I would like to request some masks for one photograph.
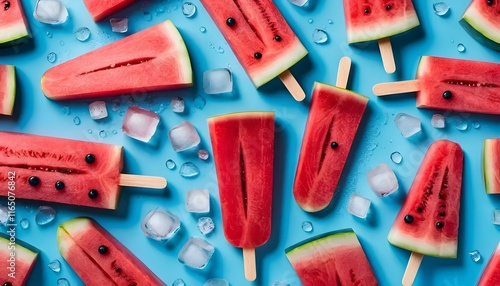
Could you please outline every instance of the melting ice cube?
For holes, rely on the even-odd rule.
[[[232,74],[230,70],[226,68],[219,68],[221,69],[216,69],[205,71],[203,75],[203,87],[206,94],[215,94],[228,93],[232,92],[233,88]]]
[[[398,181],[394,173],[390,167],[387,164],[383,163],[373,169],[367,172],[367,177],[368,183],[370,187],[375,193],[379,197],[384,197],[389,195],[396,191],[399,187]]]
[[[130,106],[125,114],[122,126],[122,129],[125,134],[135,139],[145,142],[149,142],[156,131],[158,125],[161,118],[154,112],[137,107],[133,106]]]
[[[53,271],[57,273],[59,273],[61,269],[61,264],[59,260],[56,259],[54,260],[48,264],[48,267]]]
[[[371,204],[370,200],[366,198],[356,194],[352,194],[349,201],[348,206],[348,212],[357,217],[364,219],[366,218]]]
[[[154,209],[147,214],[141,223],[141,227],[145,235],[155,240],[161,241],[165,241],[172,237],[180,228],[180,221],[178,217],[174,214],[163,208],[159,207]]]
[[[112,32],[121,33],[126,33],[128,30],[128,18],[111,18],[110,20],[110,24],[112,28]]]
[[[56,213],[56,212],[52,207],[46,206],[40,206],[35,216],[35,220],[38,225],[45,225],[49,223],[54,220]]]
[[[197,154],[198,154],[198,157],[202,160],[207,160],[209,158],[209,154],[207,150],[202,149],[200,150],[199,150]]]
[[[200,238],[194,237],[188,238],[188,240],[180,251],[178,255],[178,260],[182,263],[190,267],[200,269],[205,268],[209,262],[215,250],[214,246],[208,242]]]
[[[439,3],[434,3],[433,6],[434,13],[439,16],[443,16],[447,14],[450,9],[449,5],[443,2],[437,2]]]
[[[328,40],[328,34],[323,30],[319,29],[315,29],[312,35],[313,42],[317,44],[322,44],[327,42]]]
[[[481,259],[482,258],[481,255],[478,250],[472,250],[474,251],[470,251],[469,254],[471,258],[474,262],[478,263]]]
[[[186,209],[188,212],[197,213],[209,213],[210,211],[210,198],[209,191],[205,189],[206,190],[190,190],[187,192],[186,199]]]
[[[109,115],[108,114],[105,101],[94,101],[96,102],[92,102],[89,106],[89,110],[91,118],[95,120],[105,118]]]
[[[8,220],[9,214],[8,215],[8,210],[7,206],[0,206],[0,222],[1,224],[6,225]]]
[[[445,126],[445,121],[446,123],[445,117],[441,114],[434,114],[432,117],[431,121],[431,125],[435,128],[444,128]]]
[[[421,123],[420,119],[405,113],[401,113],[397,114],[394,121],[397,127],[403,136],[403,137],[408,138],[420,132],[421,130]]]
[[[169,131],[169,137],[171,141],[173,147],[176,152],[180,152],[194,147],[198,145],[201,140],[197,131],[195,127],[189,122],[186,121],[176,126]]]
[[[194,164],[191,162],[187,162],[183,164],[182,164],[180,168],[179,173],[182,177],[188,178],[197,176],[200,172],[199,168]]]
[[[304,221],[303,223],[302,221],[302,229],[304,232],[308,232],[308,233],[313,231],[313,226],[312,222],[308,221]]]
[[[38,0],[36,4],[35,9],[33,14],[35,18],[39,21],[46,24],[60,24],[65,23],[69,15],[66,7],[62,1],[58,0]]]
[[[203,285],[204,286],[229,286],[229,282],[228,284],[227,280],[218,278],[210,278],[212,279],[208,279]]]
[[[305,6],[308,4],[309,0],[289,0],[289,2],[295,5],[300,7]]]
[[[210,233],[214,230],[215,226],[214,222],[213,221],[210,217],[202,217],[198,219],[198,223],[197,224],[198,228],[203,235],[206,235]]]
[[[172,99],[170,104],[172,111],[176,113],[180,113],[184,112],[185,106],[184,101],[183,99],[179,97],[176,97]]]

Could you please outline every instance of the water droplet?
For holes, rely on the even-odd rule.
[[[172,286],[184,286],[186,285],[184,281],[181,279],[177,279],[173,282]]]
[[[462,43],[459,43],[457,46],[457,50],[462,53],[465,52],[466,48]]]
[[[60,41],[60,46],[64,46],[65,45],[64,41]]]
[[[454,39],[451,39],[451,43],[454,43]]]
[[[437,2],[439,3],[434,3],[433,6],[434,13],[439,16],[443,16],[447,14],[450,8],[449,5],[443,2]]]
[[[180,170],[179,172],[181,176],[186,178],[198,176],[200,172],[197,166],[195,165],[191,162],[187,162],[182,165],[181,164]]]
[[[77,116],[78,117],[74,117],[73,121],[75,125],[80,125],[81,123],[81,119]]]
[[[152,19],[152,14],[150,12],[146,11],[143,13],[144,20],[145,19],[147,21],[151,21]]]
[[[399,164],[401,163],[403,158],[401,154],[400,153],[396,151],[397,152],[394,152],[390,155],[391,159],[394,163]]]
[[[162,13],[166,10],[165,9],[164,7],[158,7],[157,10],[157,12],[161,14]]]
[[[209,154],[207,150],[202,149],[198,151],[198,157],[202,160],[207,160],[209,158]]]
[[[48,206],[40,206],[35,216],[35,220],[38,226],[39,225],[45,225],[49,223],[54,220],[56,213],[56,211],[52,208]]]
[[[65,106],[62,108],[63,114],[68,115],[70,114],[70,107],[66,106]]]
[[[182,6],[182,11],[183,15],[189,18],[191,18],[196,12],[196,7],[193,3],[189,2],[184,2]]]
[[[99,133],[99,136],[102,138],[106,138],[107,136],[107,134],[105,130],[101,130]]]
[[[50,32],[46,32],[46,36],[49,38],[52,38],[53,37],[51,33]]]
[[[480,127],[480,123],[478,122],[474,122],[472,123],[473,125],[474,130],[475,129],[479,129]]]
[[[20,224],[21,228],[26,229],[28,229],[30,224],[29,220],[25,218],[23,218],[20,222]]]
[[[70,285],[69,281],[65,278],[59,278],[57,281],[57,286],[70,286]]]
[[[318,44],[322,44],[327,42],[328,41],[328,37],[327,33],[323,30],[319,29],[315,29],[312,35],[312,40],[313,38],[314,43]]]
[[[47,61],[51,63],[52,63],[56,62],[57,58],[57,56],[54,52],[50,52],[47,56]]]
[[[74,37],[75,35],[76,39],[82,42],[83,42],[89,39],[91,34],[90,30],[86,27],[82,27],[80,28],[74,32]]]
[[[284,280],[276,280],[278,281],[274,281],[272,285],[273,286],[289,286],[291,285]]]
[[[202,25],[199,29],[201,33],[206,33],[206,28],[203,26]]]
[[[92,134],[94,132],[90,129],[88,129],[88,134]]]
[[[378,143],[373,142],[369,144],[368,149],[368,150],[372,151],[376,149],[378,147]]]
[[[196,96],[193,100],[194,102],[194,104],[198,109],[203,110],[204,106],[205,108],[206,103],[206,99],[204,97],[200,96]]]
[[[217,50],[218,53],[223,54],[224,52],[224,50],[220,45]]]
[[[118,134],[117,130],[113,130],[112,132],[114,135]]]
[[[329,19],[328,22],[329,24],[333,24],[334,23],[333,20]]]
[[[311,19],[308,19],[308,23],[311,24],[313,23],[313,19],[309,18]]]
[[[169,158],[166,162],[166,167],[171,170],[175,169],[176,167],[176,165],[174,161],[170,159]]]
[[[476,250],[472,250],[474,251],[470,251],[469,254],[472,260],[477,263],[481,260],[481,254]]]
[[[61,269],[61,264],[59,260],[56,259],[54,260],[48,264],[48,267],[52,270],[57,273],[59,273]]]
[[[468,123],[466,121],[462,120],[458,120],[455,124],[456,129],[462,131],[463,131],[467,130],[468,126]]]
[[[309,221],[306,221],[302,222],[302,230],[306,232],[308,232],[308,233],[313,231],[313,226],[311,222]]]

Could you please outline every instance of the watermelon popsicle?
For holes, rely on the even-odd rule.
[[[252,1],[230,0],[200,0],[227,41],[239,61],[256,87],[260,87],[274,78],[279,77],[296,100],[301,102],[305,97],[305,93],[291,74],[288,69],[307,55],[307,51],[274,4],[271,0]]]
[[[111,209],[116,209],[121,186],[128,186],[154,188],[166,188],[166,182],[165,178],[121,174],[123,163],[123,146],[25,134],[5,132],[0,132],[0,184],[5,187],[0,188],[0,196],[10,196],[15,192],[16,198],[46,201],[83,206]]]
[[[402,206],[388,235],[389,242],[398,247],[412,251],[410,259],[403,278],[403,285],[412,285],[420,264],[424,255],[445,258],[457,258],[458,237],[464,154],[459,144],[446,140],[438,140],[431,144],[423,160]]]
[[[229,243],[238,248],[243,248],[245,275],[247,280],[252,281],[256,279],[255,259],[255,248],[266,243],[270,236],[271,230],[271,217],[273,182],[274,139],[274,112],[243,112],[209,118],[208,122],[218,181],[223,223],[224,234]]]
[[[388,73],[394,73],[396,69],[390,37],[414,28],[420,25],[419,20],[411,0],[343,0],[344,11],[348,43],[351,44],[378,40],[380,50],[385,70]]]
[[[381,83],[374,86],[372,91],[378,96],[411,92],[416,92],[416,104],[418,108],[423,108],[492,114],[500,114],[500,73],[500,64],[495,63],[428,56],[422,56],[418,65],[416,79],[397,82]]]

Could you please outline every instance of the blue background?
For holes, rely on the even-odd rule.
[[[392,246],[387,241],[386,236],[429,144],[435,140],[445,138],[459,142],[465,153],[465,158],[458,259],[424,258],[415,285],[439,285],[454,286],[475,284],[498,241],[498,227],[492,224],[492,211],[500,205],[498,198],[486,195],[482,179],[481,158],[483,139],[499,136],[498,116],[444,112],[449,124],[442,130],[434,129],[429,122],[435,111],[415,109],[414,94],[376,99],[371,90],[375,83],[414,78],[420,55],[431,55],[499,62],[499,54],[480,45],[461,28],[458,22],[469,1],[465,0],[445,0],[452,8],[446,17],[434,15],[431,1],[414,1],[422,25],[406,34],[391,38],[398,69],[392,76],[384,72],[376,43],[352,47],[346,41],[342,1],[311,0],[311,6],[306,9],[294,6],[285,0],[274,1],[309,51],[309,56],[291,69],[308,94],[304,103],[296,103],[277,79],[256,91],[199,1],[193,0],[198,9],[194,18],[185,18],[180,11],[181,1],[142,1],[116,14],[130,18],[130,29],[126,35],[112,33],[108,20],[95,24],[81,1],[65,1],[70,13],[69,21],[60,27],[38,23],[32,15],[36,0],[23,1],[34,36],[32,44],[0,51],[0,63],[17,65],[18,91],[14,117],[0,117],[0,129],[117,144],[125,146],[125,173],[165,176],[170,182],[166,191],[125,188],[117,211],[110,211],[51,204],[58,212],[55,221],[41,228],[34,223],[36,208],[43,203],[18,201],[17,219],[28,218],[32,224],[27,231],[18,227],[17,236],[42,250],[28,285],[55,285],[58,278],[66,277],[73,286],[83,284],[58,252],[55,237],[57,225],[74,217],[84,215],[92,216],[113,234],[169,285],[177,278],[182,278],[189,285],[201,285],[207,278],[216,277],[226,278],[232,285],[252,285],[244,279],[241,250],[231,246],[224,240],[218,197],[217,184],[213,160],[201,161],[194,152],[175,153],[168,139],[167,130],[187,119],[195,125],[203,140],[199,147],[211,151],[206,119],[211,116],[235,111],[262,110],[276,112],[277,125],[272,235],[268,243],[257,249],[258,279],[253,285],[271,285],[274,280],[285,280],[291,285],[301,285],[284,254],[284,248],[317,234],[332,230],[350,227],[356,231],[381,285],[399,285],[410,253]],[[60,63],[135,32],[170,18],[179,29],[187,45],[193,65],[195,86],[187,89],[107,99],[109,119],[94,122],[88,114],[88,101],[56,102],[46,99],[40,89],[40,79],[45,70],[53,66],[46,58],[49,52],[56,52]],[[334,84],[339,60],[342,56],[350,56],[353,62],[349,88],[371,98],[368,108],[331,207],[320,214],[307,214],[293,201],[292,188],[313,82],[318,81]],[[205,238],[218,248],[206,270],[193,270],[177,262],[177,254],[189,236],[201,236],[196,226],[197,217],[186,212],[184,204],[187,189],[207,188],[211,194],[211,215],[216,225],[215,231]],[[120,132],[123,113],[131,103],[161,113],[161,140],[157,146],[151,146],[129,138]],[[140,222],[146,213],[157,206],[166,207],[181,218],[182,229],[173,240],[164,245],[145,237],[140,230]],[[389,197],[378,199],[367,185],[366,172],[383,162],[393,168],[399,180],[401,190]],[[205,70],[230,66],[234,73],[235,91],[234,96],[214,96],[203,94],[202,74]],[[403,139],[393,122],[395,114],[405,112],[422,119],[423,136],[413,140]],[[367,221],[356,218],[347,213],[348,198],[354,191],[372,200],[371,218]],[[201,174],[192,180],[179,177],[179,165],[190,160],[200,167]],[[174,96],[184,97],[187,110],[184,114],[174,114],[167,105]],[[312,34],[315,28],[324,29],[328,33],[329,41],[321,46],[312,42]],[[78,42],[72,33],[85,25],[93,33],[87,42]],[[54,274],[46,265],[54,259],[62,260],[62,271]],[[484,257],[480,263],[473,263],[467,252],[478,249]],[[208,102],[203,110],[196,108],[192,100],[201,94]],[[405,157],[400,165],[393,164],[389,154],[397,150]],[[302,231],[301,222],[310,220],[314,226],[312,234]],[[470,126],[465,132],[457,130],[454,123],[464,119]],[[165,167],[166,159],[173,159],[178,167],[172,171]],[[457,51],[459,42],[466,46],[464,54]],[[98,136],[101,129],[109,133],[105,139]],[[76,115],[82,120],[79,126],[72,122]],[[120,105],[118,112],[111,109],[112,103]],[[70,115],[63,113],[64,107],[70,107]],[[473,121],[480,124],[479,130],[472,127]],[[152,19],[148,21],[145,12],[149,12]],[[202,26],[206,27],[206,33],[199,32]]]

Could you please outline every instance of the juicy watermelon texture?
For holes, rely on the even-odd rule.
[[[477,285],[478,286],[493,286],[500,285],[500,242],[499,244],[494,252],[491,257],[486,267],[483,272]]]
[[[483,173],[485,184],[486,189],[486,193],[491,194],[500,194],[500,139],[488,139],[484,141],[483,166]]]
[[[26,41],[31,37],[31,32],[30,34],[28,23],[26,19],[22,5],[21,0],[9,0],[10,6],[6,10],[6,1],[0,2],[0,48],[18,44],[22,43]]]
[[[16,239],[15,249],[16,257],[14,270],[15,274],[15,279],[8,276],[11,272],[9,268],[9,260],[11,256],[10,252],[15,250],[14,249],[9,249],[10,238],[7,234],[0,233],[0,258],[3,265],[0,269],[0,280],[1,284],[9,282],[14,286],[24,286],[29,278],[30,273],[35,265],[38,255],[38,250],[32,246],[18,239]]]
[[[84,0],[84,3],[95,21],[99,21],[138,1],[136,0],[105,0],[107,1],[99,0]]]
[[[7,115],[12,115],[13,111],[16,93],[16,84],[15,67],[10,65],[0,65],[0,114]]]
[[[476,40],[486,46],[495,50],[500,51],[500,1],[496,0],[492,1],[490,6],[487,0],[472,0],[465,12],[460,22],[463,28]]]

